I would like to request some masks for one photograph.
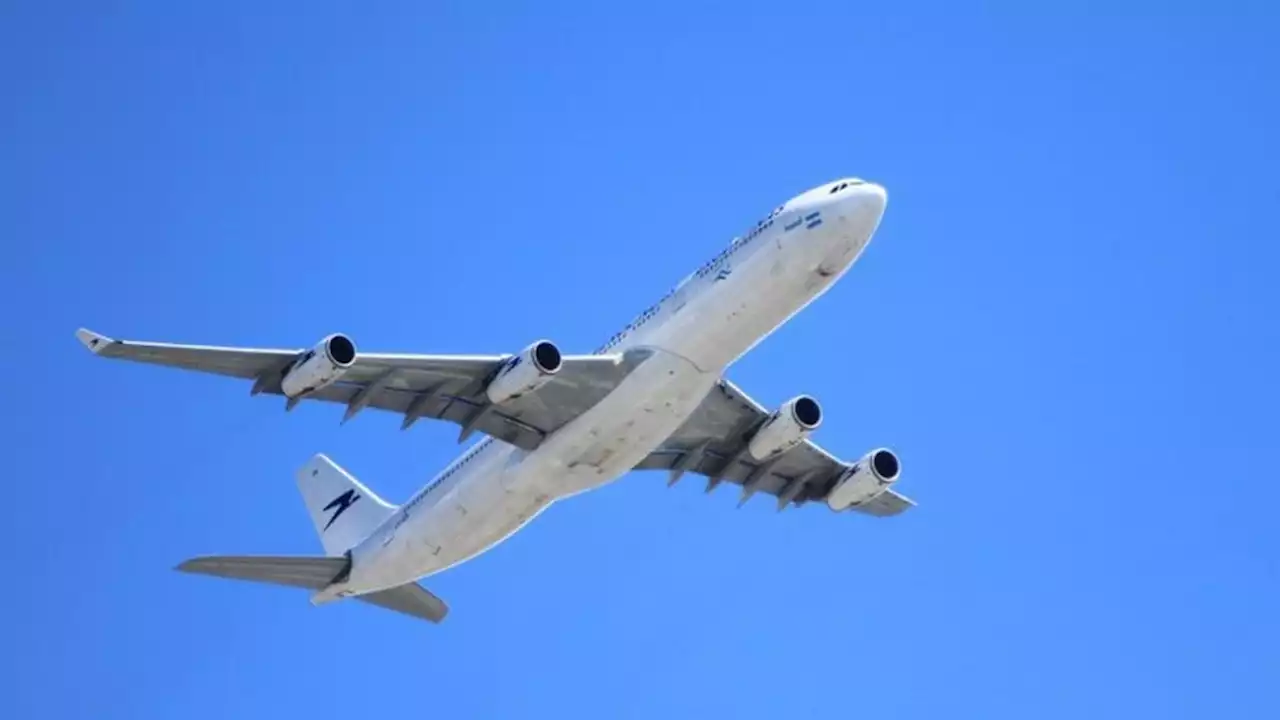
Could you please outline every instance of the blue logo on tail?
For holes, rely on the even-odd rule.
[[[325,531],[353,504],[361,498],[354,489],[349,489],[337,497],[322,509],[326,511],[336,508],[336,510],[327,523],[324,528]]]

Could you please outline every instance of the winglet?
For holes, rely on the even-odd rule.
[[[76,331],[76,338],[88,349],[96,354],[100,354],[106,346],[114,341],[108,337],[84,328],[81,328]]]

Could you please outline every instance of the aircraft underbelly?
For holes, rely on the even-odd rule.
[[[782,241],[733,266],[721,281],[726,292],[710,293],[681,307],[656,327],[638,330],[626,347],[650,349],[653,353],[604,399],[547,438],[544,443],[531,453],[512,448],[472,471],[474,475],[442,497],[385,547],[381,576],[388,585],[433,574],[478,555],[512,535],[557,500],[605,485],[632,469],[684,423],[718,381],[725,367],[823,292],[850,265],[862,248],[839,233],[838,226],[809,240],[809,246],[782,253]]]
[[[529,460],[536,477],[529,479],[554,497],[565,497],[603,485],[630,470],[677,430],[699,405],[719,377],[719,373],[705,373],[681,356],[655,349],[654,354],[639,367],[610,395],[551,439]]]
[[[508,538],[557,500],[608,483],[629,470],[676,430],[701,401],[719,375],[704,374],[683,358],[658,351],[603,401],[559,431],[533,453],[512,452],[477,470],[475,479],[458,485],[388,544],[380,563],[380,575],[387,578],[420,577],[436,573],[481,553]]]

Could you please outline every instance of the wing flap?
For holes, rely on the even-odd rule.
[[[915,502],[909,498],[897,493],[893,489],[888,489],[869,501],[860,505],[852,506],[850,510],[877,517],[888,517],[900,514],[916,506]]]
[[[368,399],[367,406],[405,416],[412,408],[417,417],[446,421],[465,427],[479,411],[488,408],[483,416],[475,419],[474,429],[525,449],[534,449],[553,428],[545,429],[539,425],[551,426],[547,414],[531,413],[519,407],[491,408],[476,399],[445,392],[433,392],[432,386],[420,391],[393,387],[384,388]],[[367,385],[339,382],[311,393],[307,399],[326,401],[350,405]],[[528,421],[523,418],[532,415]]]

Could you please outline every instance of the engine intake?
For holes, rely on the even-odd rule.
[[[817,401],[807,396],[800,396],[794,400],[791,409],[793,416],[800,425],[808,430],[816,429],[821,422],[822,415],[820,406]]]
[[[355,363],[357,356],[356,346],[348,336],[340,333],[334,333],[321,340],[316,346],[300,355],[285,373],[281,382],[281,390],[289,398],[296,398],[325,387],[337,381]]]
[[[553,374],[560,369],[562,361],[562,356],[557,346],[548,341],[541,341],[534,344],[531,357],[542,373],[547,374]]]
[[[887,450],[880,450],[873,453],[871,461],[872,467],[876,474],[890,483],[896,480],[899,472],[899,461],[895,454]]]
[[[872,500],[886,490],[898,479],[900,471],[900,462],[897,456],[890,450],[882,448],[873,451],[864,456],[845,471],[827,496],[826,501],[832,510],[841,511],[855,505],[859,505]]]
[[[752,437],[748,445],[749,454],[757,460],[763,460],[791,449],[805,440],[807,436],[821,424],[822,410],[818,402],[810,396],[800,395],[783,404]]]
[[[490,402],[500,404],[514,400],[545,385],[560,370],[562,363],[562,354],[555,344],[546,340],[540,340],[530,345],[504,363],[487,386],[485,392]]]

